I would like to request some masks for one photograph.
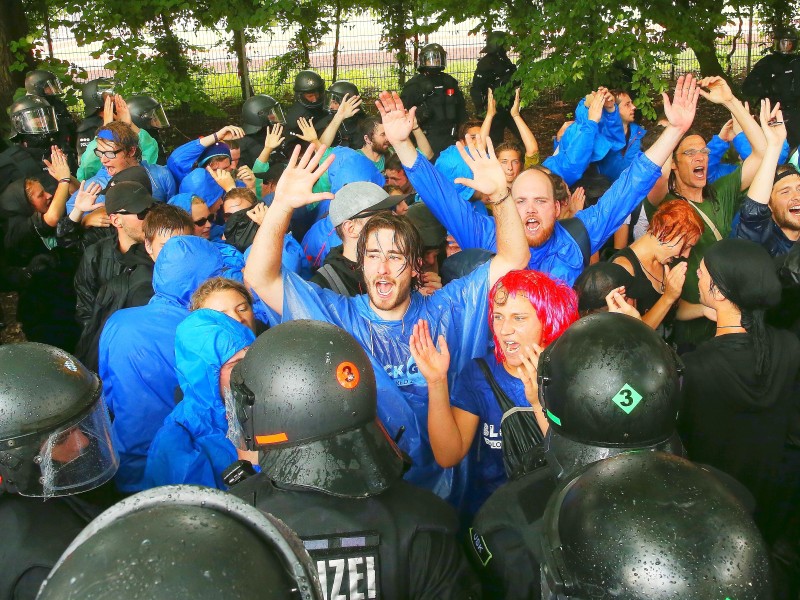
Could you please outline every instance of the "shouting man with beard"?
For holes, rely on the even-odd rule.
[[[529,257],[523,229],[505,182],[505,176],[490,144],[483,148],[479,138],[477,146],[470,144],[469,154],[460,146],[463,158],[471,168],[474,179],[460,181],[487,195],[494,210],[497,234],[497,255],[470,274],[425,297],[417,291],[423,269],[421,236],[408,219],[387,213],[373,216],[364,224],[357,243],[357,260],[368,293],[348,298],[306,282],[281,268],[282,241],[294,210],[312,202],[333,198],[332,193],[312,193],[312,187],[334,159],[331,155],[318,167],[325,146],[300,158],[297,148],[277,186],[274,201],[258,231],[244,271],[245,283],[283,319],[314,318],[329,321],[352,334],[371,357],[378,379],[379,394],[378,413],[390,435],[410,455],[414,464],[405,479],[446,497],[451,493],[449,474],[436,465],[427,438],[427,384],[412,357],[408,343],[414,326],[421,318],[429,322],[433,338],[445,337],[451,356],[450,379],[474,357],[485,355],[489,333],[486,297],[493,284],[507,272],[526,267]],[[397,94],[382,93],[378,104],[385,129],[411,133],[414,115],[404,110]],[[455,185],[439,174],[428,160],[422,158],[426,176],[455,198]]]
[[[577,213],[568,231],[558,220],[562,207],[555,197],[553,178],[542,170],[533,167],[521,173],[509,188],[502,184],[511,196],[523,224],[530,252],[528,268],[545,272],[572,285],[585,266],[590,255],[599,250],[648,193],[661,174],[661,166],[669,157],[673,149],[692,122],[698,94],[695,80],[690,74],[678,80],[673,103],[664,94],[665,110],[670,122],[657,142],[645,152],[637,156],[596,204]],[[412,184],[426,205],[462,248],[481,248],[493,251],[498,247],[498,237],[494,220],[490,217],[476,213],[471,206],[431,177],[408,138],[410,132],[388,126],[384,117],[384,123],[387,137],[401,161]]]

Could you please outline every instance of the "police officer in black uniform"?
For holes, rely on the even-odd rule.
[[[75,153],[76,123],[66,104],[60,96],[64,92],[59,80],[52,72],[44,70],[35,70],[28,73],[25,80],[25,87],[27,94],[44,97],[54,109],[58,126],[58,131],[55,142],[67,156],[68,161],[73,172],[77,170],[78,158]]]
[[[231,385],[246,447],[258,451],[262,472],[232,487],[231,493],[285,521],[303,540],[317,567],[326,598],[428,599],[468,599],[479,595],[479,587],[454,537],[458,524],[454,511],[437,496],[401,481],[405,460],[377,419],[375,378],[370,361],[358,343],[344,330],[324,322],[297,320],[282,324],[261,335],[231,374]]]
[[[455,143],[458,126],[467,119],[464,97],[455,78],[443,72],[446,65],[446,52],[440,44],[428,44],[420,51],[418,69],[419,73],[406,83],[401,92],[401,98],[406,109],[417,106],[416,118],[430,143],[436,157],[442,150]]]
[[[547,466],[523,475],[499,488],[481,508],[469,532],[473,557],[489,597],[520,598],[539,598],[539,567],[543,559],[541,553],[542,517],[547,500],[560,481],[568,480],[587,465],[629,450],[659,450],[682,455],[683,449],[676,431],[680,394],[679,374],[682,367],[678,357],[656,332],[639,320],[619,314],[599,313],[584,318],[573,325],[544,351],[539,360],[539,394],[550,426],[544,442]],[[731,487],[752,507],[752,497],[733,479],[720,474]]]
[[[284,144],[287,154],[291,154],[296,144],[300,144],[304,147],[308,144],[293,134],[300,132],[298,125],[298,119],[302,117],[308,120],[313,119],[313,125],[318,135],[324,131],[327,122],[328,112],[324,106],[325,84],[323,79],[318,73],[308,70],[299,71],[295,79],[293,87],[294,95],[294,102],[286,113],[286,123],[285,134],[286,140]]]
[[[105,506],[97,506],[99,488],[111,480],[118,467],[118,457],[111,443],[110,421],[99,378],[68,353],[44,344],[25,343],[0,346],[0,451],[0,528],[2,535],[0,546],[0,598],[32,599],[52,566],[71,541]]]
[[[334,141],[330,146],[344,146],[355,149],[359,149],[364,145],[363,136],[359,135],[358,126],[367,116],[365,112],[359,108],[355,115],[343,120],[337,131]],[[357,86],[351,82],[344,80],[340,80],[333,83],[326,92],[325,104],[329,112],[329,116],[325,120],[327,126],[335,115],[345,97],[351,98],[355,96],[360,96]]]
[[[79,160],[89,144],[95,137],[98,128],[103,125],[103,116],[105,100],[105,95],[114,95],[113,82],[107,78],[98,78],[84,83],[81,91],[85,109],[85,118],[77,125],[76,140],[76,151]]]
[[[40,96],[26,95],[13,104],[9,110],[15,134],[11,140],[15,143],[0,154],[0,194],[3,194],[11,183],[22,180],[27,177],[41,177],[46,187],[55,187],[55,182],[48,174],[43,160],[50,157],[52,145],[57,143],[58,126],[55,111],[46,98]],[[21,182],[13,193],[18,204],[25,204]],[[10,206],[8,199],[2,203]]]
[[[648,600],[673,598],[759,600],[773,600],[768,550],[751,516],[718,479],[706,470],[682,458],[662,452],[627,452],[593,464],[563,481],[550,498],[543,517],[542,546],[542,598],[546,600]]]
[[[157,164],[162,165],[166,165],[167,153],[160,131],[170,127],[170,123],[160,102],[151,96],[142,94],[127,97],[126,101],[133,123],[138,127],[145,130],[158,143],[158,155]]]
[[[798,35],[793,28],[785,27],[777,32],[774,51],[757,62],[743,83],[742,90],[745,95],[758,99],[769,98],[774,106],[776,102],[780,102],[787,131],[787,138],[792,149],[800,143],[800,55],[796,54]]]
[[[241,153],[240,158],[240,165],[245,165],[252,168],[256,160],[264,148],[268,128],[274,125],[285,123],[285,117],[280,103],[271,96],[264,94],[256,94],[246,100],[242,108],[242,127],[246,135],[238,141]],[[274,152],[270,160],[273,162],[285,155],[282,147]]]
[[[146,598],[150,600],[171,600],[176,598],[209,599],[274,599],[323,600],[314,564],[299,539],[281,520],[256,509],[239,499],[214,489],[184,485],[153,488],[122,501],[106,511],[85,528],[64,553],[48,577],[39,595],[40,600],[74,598],[93,600],[116,598]]]
[[[508,34],[502,31],[492,31],[487,35],[486,46],[480,51],[486,54],[478,62],[470,90],[470,95],[477,113],[484,114],[487,108],[488,93],[490,89],[494,91],[503,86],[512,82],[517,68],[507,55],[509,42]],[[498,101],[495,95],[497,112],[493,119],[490,131],[490,136],[495,146],[503,141],[505,128],[509,128],[517,138],[521,139],[516,125],[510,115],[511,104]]]

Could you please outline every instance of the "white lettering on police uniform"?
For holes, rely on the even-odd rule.
[[[333,559],[316,561],[320,584],[323,590],[325,600],[367,600],[377,598],[375,560],[372,556],[363,557],[337,558]],[[346,574],[348,582],[343,582]]]

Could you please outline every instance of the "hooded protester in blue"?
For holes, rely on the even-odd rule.
[[[176,484],[193,484],[226,489],[222,480],[222,472],[238,459],[237,450],[228,436],[229,429],[225,401],[220,392],[220,373],[222,366],[236,354],[253,343],[256,337],[249,328],[220,312],[208,309],[201,309],[192,313],[178,326],[175,338],[176,372],[184,398],[167,417],[155,437],[148,453],[145,481],[147,487]]]
[[[327,174],[331,192],[335,194],[346,184],[359,181],[371,182],[382,187],[385,183],[385,178],[378,170],[373,162],[359,152],[347,147],[335,147],[327,150],[323,156],[323,160],[331,153],[335,154],[335,159],[324,176],[320,180],[314,188],[315,191],[323,191],[324,187],[318,187]],[[343,244],[327,216],[329,200],[320,204],[319,214],[325,216],[310,228],[302,242],[302,246],[305,257],[314,268],[322,266],[325,258],[332,248]]]
[[[191,295],[206,279],[225,273],[222,256],[211,242],[194,236],[178,236],[168,240],[161,251],[155,264],[153,278],[154,296],[146,306],[116,311],[107,322],[101,335],[99,349],[99,375],[103,381],[107,404],[114,417],[112,431],[120,457],[120,467],[116,476],[117,488],[128,493],[142,490],[146,456],[151,442],[166,416],[174,409],[178,384],[175,372],[175,356],[174,341],[176,328],[189,313]]]

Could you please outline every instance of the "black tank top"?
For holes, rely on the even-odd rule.
[[[654,288],[652,283],[643,269],[639,260],[634,252],[630,247],[626,247],[616,253],[612,258],[612,262],[618,258],[623,257],[629,261],[633,268],[634,283],[630,289],[626,290],[628,296],[637,298],[637,310],[643,315],[653,307],[657,301],[661,298],[661,294]]]

